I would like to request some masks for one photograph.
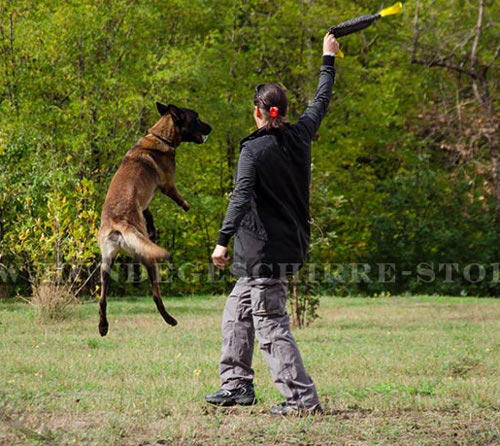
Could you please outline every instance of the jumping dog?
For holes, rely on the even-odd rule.
[[[152,215],[148,207],[158,189],[187,211],[190,206],[177,189],[174,180],[176,147],[183,142],[203,143],[212,129],[210,125],[202,121],[194,110],[156,103],[157,109],[162,118],[148,130],[149,134],[141,138],[126,154],[111,182],[103,205],[98,240],[102,256],[101,269],[101,292],[99,302],[99,332],[102,337],[107,334],[109,325],[106,315],[106,299],[110,283],[110,270],[117,253],[121,251],[140,261],[146,267],[151,282],[153,298],[159,312],[168,324],[174,326],[178,323],[166,310],[160,295],[157,260],[168,258],[168,251],[154,243],[156,233]]]

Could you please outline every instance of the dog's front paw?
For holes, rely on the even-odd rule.
[[[183,211],[188,211],[190,208],[190,206],[188,202],[184,201],[181,206],[183,206],[181,207],[185,210]]]

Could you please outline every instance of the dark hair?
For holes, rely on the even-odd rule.
[[[285,92],[281,86],[275,83],[268,83],[262,84],[255,88],[254,105],[259,107],[263,112],[267,122],[266,127],[269,130],[281,130],[288,121],[286,118],[288,103]],[[276,117],[271,116],[270,109],[274,107],[278,108],[278,113]]]

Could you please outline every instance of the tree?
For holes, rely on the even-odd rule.
[[[439,116],[440,126],[443,122],[448,127],[458,128],[457,135],[451,141],[447,141],[450,135],[442,139],[442,148],[454,155],[456,163],[483,163],[483,152],[486,147],[489,152],[489,167],[477,170],[489,184],[489,191],[494,199],[494,211],[497,222],[500,222],[500,175],[498,130],[500,121],[494,107],[492,90],[496,90],[498,78],[491,78],[491,69],[500,55],[500,44],[495,39],[493,14],[487,15],[487,0],[477,0],[475,7],[468,2],[460,8],[466,25],[471,29],[460,29],[458,33],[448,32],[455,29],[432,19],[422,24],[421,11],[422,7],[421,2],[416,0],[413,28],[413,40],[411,62],[431,68],[441,68],[457,75],[457,95],[456,112]],[[464,18],[471,16],[475,9],[477,22],[471,23]],[[442,29],[429,38],[428,29]],[[477,108],[472,105],[470,92],[472,92]],[[460,125],[454,124],[451,120],[456,120]]]
[[[92,292],[96,286],[92,273],[99,261],[96,234],[100,209],[110,180],[127,149],[157,120],[156,101],[194,108],[215,128],[204,146],[182,145],[177,153],[177,185],[193,208],[187,214],[161,196],[151,203],[160,242],[173,256],[162,270],[167,294],[225,291],[230,275],[210,271],[210,256],[232,187],[240,139],[254,128],[251,112],[255,85],[276,80],[285,86],[290,101],[290,120],[294,122],[312,97],[316,85],[322,37],[331,25],[373,10],[373,3],[341,0],[334,5],[327,0],[275,1],[192,0],[187,9],[185,1],[139,0],[112,0],[104,7],[96,1],[60,2],[53,0],[0,1],[0,277],[12,282],[22,275],[31,282],[42,276],[39,265],[50,265],[50,271],[63,267],[69,280],[69,263],[81,263],[81,292]],[[498,115],[494,105],[498,98],[497,42],[498,2],[455,0],[450,4],[421,0],[405,4],[406,12],[340,40],[347,58],[337,61],[337,77],[331,107],[313,144],[313,171],[311,188],[313,240],[309,264],[318,266],[322,279],[297,282],[305,296],[326,292],[344,294],[390,291],[459,292],[471,284],[415,283],[401,276],[396,284],[351,280],[333,272],[334,265],[393,262],[400,266],[451,260],[492,264],[498,257],[498,156]],[[134,287],[122,279],[111,289],[118,293],[140,293],[142,278],[139,273]],[[495,294],[493,282],[474,284],[475,293]],[[129,274],[129,258],[118,262],[116,275]]]

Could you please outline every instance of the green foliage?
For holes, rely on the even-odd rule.
[[[191,2],[151,0],[112,0],[104,6],[96,1],[67,2],[25,0],[0,3],[0,269],[10,271],[18,291],[44,279],[69,283],[73,290],[94,293],[99,255],[95,239],[101,207],[109,182],[124,154],[157,118],[155,100],[194,108],[215,128],[206,145],[181,145],[177,157],[177,184],[193,208],[187,214],[161,195],[151,203],[160,241],[173,256],[164,269],[165,293],[223,292],[229,278],[210,269],[210,256],[232,187],[240,139],[253,129],[252,98],[255,84],[276,80],[287,88],[292,122],[304,110],[315,89],[323,34],[329,26],[360,14],[375,12],[373,2],[261,0],[243,2],[196,0]],[[386,18],[360,33],[341,39],[346,59],[337,60],[337,77],[332,105],[313,146],[313,177],[311,188],[313,231],[310,260],[299,281],[304,297],[328,291],[341,294],[415,291],[491,295],[498,294],[498,281],[499,231],[494,210],[498,205],[492,187],[492,160],[483,108],[474,102],[474,89],[468,78],[452,71],[411,64],[415,3],[406,3],[403,15]],[[469,64],[478,4],[456,0],[446,4],[421,0],[418,57],[448,55],[449,62]],[[499,5],[489,1],[484,12],[485,25],[478,43],[478,57],[486,64],[492,63],[497,45]],[[460,274],[451,283],[435,268],[435,277],[401,274],[409,268],[440,263],[459,264]],[[472,264],[484,265],[488,279],[475,282],[464,277],[463,270]],[[148,284],[141,279],[134,285],[119,279],[112,286],[113,293],[131,293]],[[378,279],[379,264],[394,264],[398,272],[396,283]],[[498,70],[489,70],[488,87],[493,104],[498,98]],[[355,269],[370,266],[369,281],[356,279]],[[128,259],[119,259],[117,275],[125,275]]]
[[[469,294],[494,293],[498,283],[494,264],[498,254],[499,233],[495,228],[494,217],[486,212],[481,198],[472,196],[474,190],[462,179],[451,180],[440,175],[429,164],[429,159],[423,156],[418,165],[418,173],[413,175],[403,172],[393,177],[382,186],[386,197],[383,202],[383,211],[372,217],[372,228],[369,253],[365,260],[370,264],[381,263],[398,266],[396,271],[380,284],[368,284],[367,289],[373,291],[389,290],[393,295],[407,291],[418,293],[429,290],[431,284],[433,292],[447,294]],[[407,280],[400,275],[409,272]]]

